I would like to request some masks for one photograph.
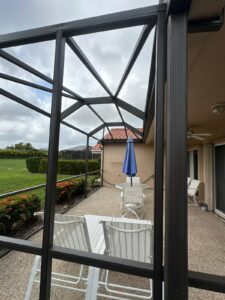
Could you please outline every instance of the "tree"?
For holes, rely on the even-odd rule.
[[[28,150],[36,150],[32,145],[31,143],[27,143],[21,142],[14,145],[8,146],[7,145],[6,149],[11,150],[25,151]]]

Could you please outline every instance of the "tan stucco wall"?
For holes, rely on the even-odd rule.
[[[104,159],[103,166],[104,186],[109,186],[108,182],[113,185],[117,183],[125,182],[127,176],[122,173],[122,165],[125,153],[126,144],[112,144],[110,145],[104,145]],[[154,154],[153,145],[135,144],[135,151],[138,171],[137,176],[139,176],[142,183],[153,174],[154,170]],[[148,184],[152,185],[152,180],[148,180]]]

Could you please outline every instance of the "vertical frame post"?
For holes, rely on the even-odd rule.
[[[100,172],[101,176],[101,187],[103,187],[104,181],[104,141],[103,143],[105,132],[105,126],[103,129],[102,143],[102,147],[101,160],[101,168]]]
[[[167,73],[168,90],[167,115],[167,134],[166,145],[167,151],[166,202],[165,229],[166,230],[165,241],[165,300],[188,300],[188,282],[187,239],[187,149],[186,144],[187,124],[187,13],[182,14],[170,15],[168,19],[168,36]]]
[[[51,281],[51,276],[52,260],[49,255],[49,250],[53,244],[54,218],[55,207],[56,191],[57,170],[58,152],[59,138],[60,130],[61,108],[61,98],[63,78],[64,65],[65,43],[65,38],[63,38],[61,29],[56,34],[56,45],[55,52],[54,73],[53,84],[52,105],[51,112],[50,129],[49,140],[48,163],[48,167],[46,188],[45,207],[44,224],[43,231],[42,254],[41,274],[40,291],[40,299],[50,299]]]
[[[85,198],[87,197],[87,193],[88,177],[88,173],[87,175],[88,171],[88,160],[89,156],[88,158],[89,154],[89,137],[87,134],[86,149],[86,153],[85,168]]]
[[[165,73],[165,40],[166,36],[165,31],[165,12],[159,12],[158,17],[156,31],[156,67],[155,90],[155,128],[154,139],[155,147],[154,152],[155,158],[154,175],[155,173],[154,188],[154,224],[155,222],[154,231],[154,270],[153,293],[154,300],[162,300],[162,270],[163,248],[163,172],[164,150],[164,95]]]

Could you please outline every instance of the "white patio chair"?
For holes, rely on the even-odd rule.
[[[140,177],[132,177],[132,182],[135,184],[139,184],[140,182]],[[126,183],[130,183],[131,181],[130,177],[126,177]],[[124,208],[123,207],[123,202],[121,202],[120,209]],[[123,191],[121,191],[120,196],[121,194],[121,198],[123,198]],[[123,189],[123,188],[117,185],[114,187],[119,188]],[[146,196],[143,192],[143,197],[146,198]]]
[[[141,187],[131,186],[125,186],[123,189],[122,202],[121,207],[126,210],[122,212],[122,216],[125,217],[129,214],[133,214],[135,215],[137,219],[141,218],[144,216],[139,216],[137,211],[144,205],[144,201],[143,190]]]
[[[91,251],[91,249],[87,226],[86,223],[85,218],[72,215],[66,215],[56,214],[54,224],[54,240],[53,242],[54,246],[58,246],[68,248],[84,251]],[[83,278],[83,265],[81,265],[80,270],[78,276],[73,276],[68,274],[62,273],[52,272],[51,286],[54,286],[80,292],[86,293],[86,289],[83,289],[76,287],[81,281],[87,282],[87,278]],[[40,283],[39,277],[40,273],[41,257],[36,255],[34,262],[25,297],[25,300],[31,299],[32,288],[34,283]],[[34,215],[40,215],[43,219],[44,215],[43,212],[38,212]]]
[[[187,177],[187,185],[188,187],[191,181],[191,178],[189,177]]]
[[[102,221],[105,243],[106,249],[105,254],[110,256],[115,257],[131,260],[148,263],[153,263],[153,226],[150,222],[138,221],[133,222]],[[144,289],[132,286],[117,284],[109,282],[109,272],[110,271],[106,270],[105,280],[99,282],[99,286],[103,285],[107,292],[116,295],[108,298],[119,299],[130,299],[134,298],[139,299],[152,299],[152,280],[150,279],[149,285],[149,289]],[[98,293],[98,296],[106,297],[108,296],[103,294]]]
[[[132,182],[135,183],[140,183],[140,177],[132,177]],[[129,183],[131,182],[131,178],[130,177],[126,177],[126,182]]]
[[[188,198],[191,200],[193,200],[194,204],[198,205],[196,198],[197,198],[197,193],[199,189],[199,184],[200,186],[201,181],[194,179],[193,178],[190,182],[189,186],[188,187]]]

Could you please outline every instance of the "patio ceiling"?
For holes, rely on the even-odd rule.
[[[202,141],[191,139],[189,141],[189,146],[207,142],[214,142],[225,137],[225,121],[224,114],[219,115],[212,113],[211,105],[216,103],[225,101],[225,91],[224,87],[225,69],[225,58],[224,54],[225,50],[225,26],[223,25],[219,31],[203,33],[189,34],[188,42],[189,46],[188,51],[188,127],[196,133],[210,133],[211,136]],[[220,0],[218,1],[193,1],[190,15],[193,19],[201,17],[203,19],[218,19],[224,15],[225,0]]]

